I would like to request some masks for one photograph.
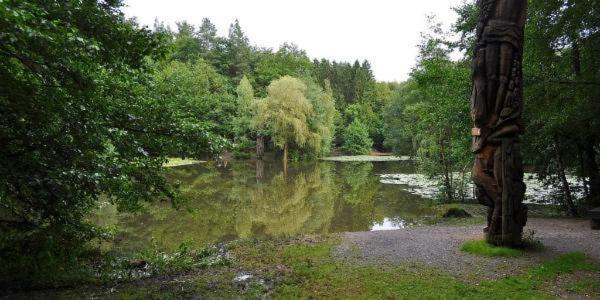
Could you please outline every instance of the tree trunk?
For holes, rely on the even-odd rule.
[[[256,138],[256,153],[257,159],[262,159],[264,155],[265,148],[264,141],[264,136],[260,135],[259,134]]]
[[[579,154],[580,172],[580,179],[582,180],[585,199],[589,199],[590,195],[589,188],[589,183],[587,178],[587,174],[585,164],[584,156],[583,152],[580,148],[579,150]]]
[[[558,138],[555,137],[555,149],[558,171],[558,175],[561,181],[564,199],[564,205],[572,216],[576,217],[578,214],[577,210],[574,204],[569,184],[567,180],[566,175],[564,170],[564,166],[561,154],[559,145]]]
[[[586,167],[589,177],[589,183],[590,187],[589,190],[590,196],[588,200],[588,206],[591,208],[596,207],[600,207],[600,173],[596,159],[596,152],[592,145],[584,149],[586,159],[585,160]]]
[[[259,159],[257,160],[256,161],[256,171],[255,173],[257,181],[263,179],[264,175],[264,161],[260,159]]]
[[[287,176],[288,164],[288,144],[289,143],[285,142],[283,151],[284,151],[283,155],[283,159],[284,175]]]
[[[444,138],[443,135],[440,139],[440,159],[443,167],[443,171],[445,191],[446,195],[445,194],[446,202],[453,202],[452,180],[450,176],[450,170],[446,156],[444,142]]]
[[[524,29],[526,18],[527,0],[481,0],[480,13],[476,30],[476,41],[472,69],[473,91],[471,97],[471,115],[474,123],[472,149],[475,156],[472,174],[476,189],[476,195],[479,202],[488,207],[488,227],[484,229],[486,240],[494,245],[517,246],[522,243],[522,232],[527,220],[527,206],[522,204],[525,191],[523,176],[522,158],[520,152],[519,136],[524,130],[522,116],[522,62]]]

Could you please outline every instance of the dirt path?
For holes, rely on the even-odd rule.
[[[525,270],[527,266],[555,257],[562,253],[576,251],[584,252],[594,260],[600,261],[600,231],[592,231],[589,226],[589,222],[581,220],[545,219],[530,219],[524,231],[534,230],[534,237],[542,242],[544,249],[539,251],[529,251],[523,257],[511,258],[492,258],[476,256],[460,251],[461,244],[468,240],[483,239],[482,229],[485,225],[477,225],[461,227],[422,227],[389,231],[345,233],[343,240],[336,253],[339,258],[359,263],[402,263],[419,262],[451,273],[467,280],[479,280],[483,277],[490,279],[516,274]]]

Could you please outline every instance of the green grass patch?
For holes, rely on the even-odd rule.
[[[525,252],[523,250],[510,248],[506,247],[500,247],[494,246],[490,244],[483,240],[473,240],[465,243],[461,246],[461,250],[472,254],[491,257],[516,257],[524,255]]]
[[[174,167],[188,165],[203,163],[207,162],[205,161],[196,160],[190,159],[172,158],[168,158],[168,163],[167,161],[164,165],[163,163],[163,167]]]
[[[580,295],[593,295],[600,298],[600,277],[598,277],[599,274],[595,274],[596,278],[579,280],[570,284],[567,288],[568,291],[576,293]]]
[[[345,162],[385,162],[402,161],[406,161],[411,160],[410,157],[404,156],[400,157],[396,156],[386,156],[364,155],[357,155],[353,156],[345,156],[325,157],[320,159],[324,161]]]

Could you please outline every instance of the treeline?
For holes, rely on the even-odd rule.
[[[530,2],[526,29],[523,65],[526,132],[522,139],[525,164],[547,184],[559,186],[562,193],[554,199],[571,215],[579,215],[584,208],[600,206],[600,173],[598,162],[600,143],[600,104],[600,62],[597,57],[600,46],[600,4],[596,1],[551,0]],[[400,154],[416,154],[421,170],[440,179],[446,201],[463,200],[465,193],[465,180],[469,180],[472,157],[470,153],[468,132],[471,127],[468,103],[471,91],[469,76],[476,23],[480,1],[468,1],[456,9],[459,18],[450,32],[445,32],[432,20],[430,29],[423,37],[418,60],[409,80],[402,84],[385,115],[385,135],[387,144]],[[464,55],[458,60],[450,59],[450,53],[461,50]]]
[[[390,97],[393,85],[376,83],[368,61],[351,63],[310,60],[304,51],[292,44],[285,44],[276,50],[253,46],[236,20],[226,36],[218,36],[215,27],[208,19],[203,19],[199,28],[182,21],[174,31],[157,23],[152,30],[140,27],[121,13],[121,1],[70,1],[54,2],[29,0],[0,2],[0,113],[0,246],[2,270],[0,281],[11,280],[37,282],[45,279],[34,276],[71,264],[77,269],[77,258],[91,239],[111,237],[111,231],[91,224],[86,217],[102,200],[116,205],[122,212],[140,209],[144,201],[170,201],[177,207],[180,194],[164,179],[162,166],[169,157],[210,158],[232,150],[237,157],[249,157],[262,144],[284,157],[295,159],[323,156],[335,148],[351,154],[366,154],[374,147],[383,147],[381,114]]]
[[[315,110],[307,113],[317,118],[328,119],[325,132],[322,127],[319,134],[325,134],[319,147],[305,147],[296,142],[289,144],[293,160],[305,156],[325,155],[333,148],[337,148],[348,154],[367,154],[373,147],[384,150],[382,113],[385,106],[389,103],[394,85],[376,82],[368,61],[350,63],[325,60],[310,60],[305,51],[293,44],[286,43],[276,50],[253,46],[237,20],[231,24],[227,36],[219,36],[215,27],[206,17],[198,27],[181,21],[174,30],[157,21],[154,26],[154,32],[158,33],[168,50],[168,54],[158,65],[156,71],[159,77],[169,80],[169,74],[178,77],[184,76],[197,78],[202,77],[207,83],[203,85],[179,77],[165,87],[177,82],[179,86],[172,88],[184,92],[177,94],[186,97],[184,91],[197,90],[202,93],[210,82],[222,83],[212,96],[205,98],[205,104],[214,110],[199,116],[214,124],[219,124],[218,133],[232,141],[232,148],[236,157],[243,158],[250,156],[258,138],[259,142],[265,141],[276,149],[283,149],[283,144],[277,142],[270,124],[261,124],[262,128],[253,128],[248,113],[253,113],[250,96],[237,93],[244,77],[244,89],[252,91],[252,98],[258,100],[268,97],[268,88],[271,83],[285,76],[297,78],[306,86],[305,92]],[[323,111],[320,100],[331,98],[335,111]],[[307,118],[307,125],[315,127]],[[173,73],[173,68],[180,68]],[[320,93],[328,94],[325,98]],[[198,107],[199,112],[204,110]]]

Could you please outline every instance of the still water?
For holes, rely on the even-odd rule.
[[[286,176],[280,161],[235,161],[225,165],[209,163],[172,168],[167,171],[169,180],[179,185],[182,195],[186,200],[177,211],[168,203],[155,203],[146,207],[144,211],[134,214],[118,214],[113,206],[105,205],[101,207],[96,219],[101,224],[115,226],[119,231],[113,246],[116,250],[130,251],[156,243],[159,247],[171,250],[176,248],[183,242],[198,246],[240,238],[292,236],[298,234],[318,234],[336,232],[398,229],[418,221],[421,217],[431,214],[429,208],[430,200],[408,193],[402,185],[382,184],[378,174],[399,173],[414,173],[411,162],[319,162],[290,164]]]

